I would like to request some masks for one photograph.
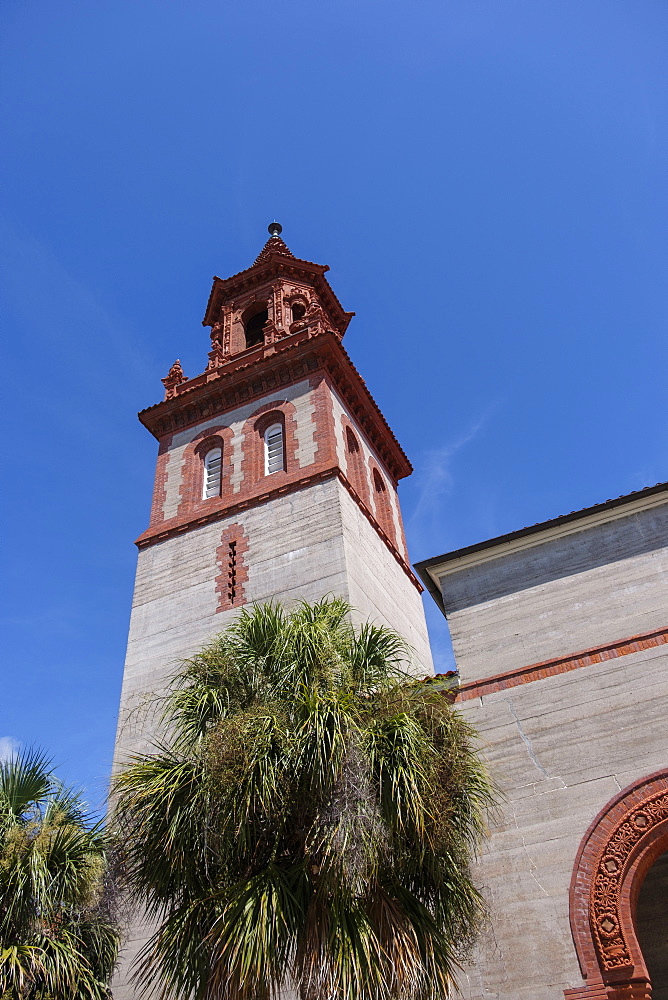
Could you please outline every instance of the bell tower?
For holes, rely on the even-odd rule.
[[[203,373],[188,379],[177,360],[164,380],[165,399],[139,413],[140,420],[160,443],[149,527],[138,539],[139,557],[124,677],[117,751],[143,741],[133,708],[162,686],[177,664],[225,627],[237,609],[248,602],[321,598],[328,593],[346,598],[361,616],[397,629],[415,649],[416,671],[432,672],[419,583],[409,566],[396,483],[413,469],[341,343],[353,314],[344,310],[325,277],[328,267],[295,258],[280,236],[281,225],[272,223],[268,241],[251,267],[227,279],[215,278],[202,324],[212,329],[208,363]]]
[[[251,602],[309,600],[335,595],[348,600],[359,616],[396,629],[414,648],[416,674],[433,672],[419,584],[409,565],[396,483],[413,471],[409,462],[341,343],[353,313],[345,312],[324,276],[328,267],[295,258],[281,238],[281,225],[271,224],[270,237],[252,266],[227,279],[215,278],[203,322],[212,331],[209,359],[204,373],[188,379],[177,360],[164,379],[165,399],[139,413],[139,418],[160,444],[149,525],[137,541],[139,552],[116,744],[118,762],[130,751],[148,748],[151,725],[141,707],[161,690],[179,662],[195,652],[226,625],[241,606]],[[114,988],[116,1000],[130,1000],[136,994],[129,980],[131,962],[147,938],[148,928],[137,923],[131,930]]]
[[[165,399],[138,414],[142,423],[157,439],[159,447],[149,526],[137,541],[139,555],[119,721],[118,748],[138,742],[137,725],[129,721],[136,703],[161,687],[176,665],[224,627],[237,608],[251,601],[315,599],[331,594],[346,598],[361,616],[397,629],[415,649],[417,670],[432,671],[419,583],[409,566],[396,483],[413,469],[341,343],[353,313],[345,312],[325,277],[328,267],[295,258],[282,239],[280,224],[270,225],[270,237],[252,266],[227,279],[215,278],[202,325],[212,328],[210,357],[204,373],[188,379],[177,360],[164,379]]]
[[[341,343],[353,313],[345,312],[325,277],[328,267],[295,258],[282,239],[280,224],[271,224],[270,237],[252,266],[227,279],[215,278],[202,324],[212,329],[209,359],[204,373],[188,379],[177,360],[164,380],[165,399],[139,413],[140,420],[160,443],[149,526],[137,541],[139,556],[122,696],[119,749],[135,703],[160,688],[177,663],[225,627],[237,608],[249,602],[304,599],[311,601],[330,594],[346,598],[361,616],[397,629],[415,649],[417,670],[432,671],[419,583],[409,566],[396,483],[413,469]]]

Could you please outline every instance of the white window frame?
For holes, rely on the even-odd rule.
[[[222,460],[223,456],[221,447],[216,447],[209,450],[204,457],[204,469],[202,495],[202,499],[210,499],[220,496],[222,481]]]
[[[276,422],[267,427],[264,433],[264,447],[265,475],[270,475],[285,470],[284,437],[284,428],[282,422]],[[270,442],[270,437],[275,440]]]

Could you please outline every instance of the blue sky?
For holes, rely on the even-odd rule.
[[[666,414],[667,77],[668,7],[664,0],[335,0],[325,5],[299,0],[224,2],[22,0],[0,10],[2,169],[2,311],[4,332],[4,505],[3,697],[0,706],[0,754],[15,743],[39,743],[51,752],[66,778],[84,786],[93,802],[100,801],[109,769],[135,565],[134,538],[147,526],[156,444],[136,420],[135,412],[161,398],[160,380],[177,356],[190,376],[205,367],[208,336],[200,324],[214,273],[224,277],[249,265],[266,239],[266,224],[276,216],[295,255],[331,265],[330,279],[345,308],[357,311],[345,344],[416,467],[401,493],[412,557],[421,559],[667,479]],[[448,667],[447,634],[437,612],[428,613],[441,669]]]

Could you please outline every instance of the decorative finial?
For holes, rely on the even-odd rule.
[[[166,377],[161,380],[165,388],[165,399],[172,398],[177,395],[177,387],[188,380],[183,371],[179,360],[177,359],[172,366]]]
[[[273,220],[268,227],[268,231],[272,237],[281,235],[282,230],[282,226],[277,222]]]

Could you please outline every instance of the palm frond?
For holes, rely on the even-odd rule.
[[[20,1000],[44,1000],[48,997],[100,1000],[108,996],[108,983],[117,956],[119,936],[110,904],[101,913],[105,887],[106,836],[100,825],[90,824],[81,798],[58,782],[46,757],[38,751],[29,751],[1,765],[0,793],[4,798],[4,823],[0,831],[0,994]]]
[[[487,770],[479,758],[475,733],[438,693],[407,674],[413,653],[395,632],[369,623],[355,630],[347,602],[327,598],[315,604],[299,603],[288,611],[273,603],[243,609],[228,629],[182,666],[165,703],[166,738],[151,754],[134,757],[115,782],[116,830],[130,896],[160,925],[140,957],[135,974],[138,987],[165,1000],[273,1000],[283,988],[296,988],[302,1000],[443,1000],[449,995],[461,951],[475,933],[484,907],[472,879],[472,866],[494,798]]]
[[[33,812],[45,805],[54,790],[54,778],[50,759],[40,749],[28,748],[7,760],[0,762],[0,822],[12,822],[24,820],[28,811]]]

